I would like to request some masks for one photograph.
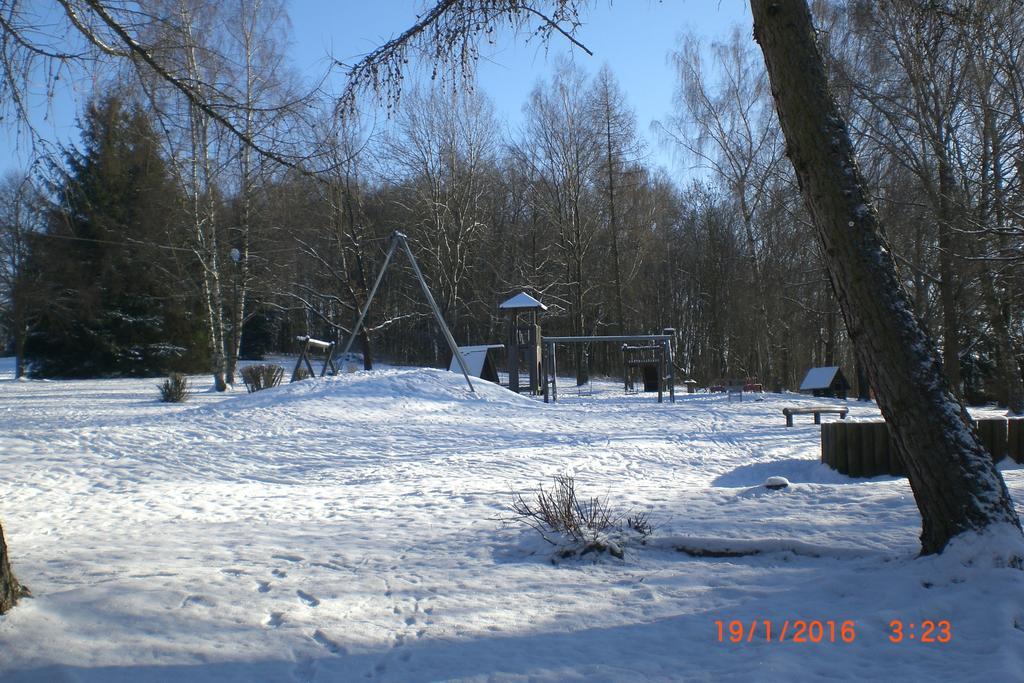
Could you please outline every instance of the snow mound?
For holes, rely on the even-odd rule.
[[[199,408],[195,412],[210,411],[220,415],[259,408],[283,406],[300,401],[314,402],[319,401],[361,403],[378,403],[384,401],[411,400],[446,404],[461,403],[469,405],[481,402],[487,403],[538,406],[537,401],[514,393],[496,384],[477,378],[473,382],[474,392],[470,392],[464,378],[460,374],[432,368],[391,368],[387,369],[318,378],[312,378],[241,396],[235,400]]]

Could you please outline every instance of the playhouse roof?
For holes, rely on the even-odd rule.
[[[496,345],[462,346],[458,348],[466,363],[470,376],[482,377],[488,350],[493,349],[503,349],[504,345],[498,344]],[[450,363],[449,371],[458,373],[461,369],[454,355]]]
[[[837,366],[811,368],[805,377],[799,389],[801,391],[806,391],[828,389],[832,384],[837,374],[841,369]]]
[[[530,309],[547,310],[547,306],[525,292],[521,292],[499,305],[499,309]]]

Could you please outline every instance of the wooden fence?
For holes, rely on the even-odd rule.
[[[904,476],[906,472],[893,447],[886,423],[881,421],[863,422],[838,421],[821,424],[821,461],[841,473],[853,477],[871,477],[883,475]],[[996,462],[1008,456],[1016,462],[1024,464],[1024,418],[983,418],[975,421],[979,437]]]

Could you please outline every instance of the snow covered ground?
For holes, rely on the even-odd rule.
[[[0,360],[0,509],[16,573],[36,594],[0,620],[0,681],[136,681],[725,680],[1024,680],[1024,579],[1019,571],[963,566],[964,553],[914,560],[920,521],[905,479],[851,480],[819,464],[819,430],[806,415],[786,429],[781,407],[815,399],[767,394],[762,401],[727,402],[724,395],[681,395],[675,405],[599,383],[593,397],[563,389],[555,406],[478,381],[478,397],[468,395],[461,375],[432,370],[390,369],[307,381],[256,394],[214,394],[205,378],[194,378],[199,392],[183,406],[158,403],[154,380],[13,381],[11,359]],[[552,563],[552,548],[528,529],[504,523],[512,490],[527,491],[568,470],[583,493],[604,496],[622,510],[647,511],[657,526],[648,546],[632,546],[622,561],[607,556]],[[785,621],[820,620],[825,630],[820,642],[777,642]],[[751,557],[693,558],[671,549],[681,543],[763,550]],[[950,622],[950,642],[922,643],[921,620]],[[1012,464],[1002,470],[1021,511],[1024,470]],[[729,642],[728,623],[759,621],[751,641]],[[773,474],[790,479],[788,490],[768,491],[760,485]],[[888,624],[897,619],[907,623],[907,638],[892,644]],[[851,419],[878,416],[875,407],[850,402]],[[853,642],[843,642],[838,630],[843,621],[855,622]]]

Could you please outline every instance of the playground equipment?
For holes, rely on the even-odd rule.
[[[466,362],[459,350],[445,321],[432,295],[409,245],[407,236],[396,230],[392,235],[387,253],[355,325],[342,351],[342,358],[346,357],[354,341],[360,330],[373,299],[397,249],[401,246],[407,257],[419,282],[424,295],[443,334],[448,345],[464,376],[470,391],[475,393]],[[333,356],[333,352],[327,357],[330,361]]]
[[[466,363],[471,376],[480,378],[498,384],[499,379],[495,357],[498,351],[504,349],[504,345],[496,344],[492,345],[460,346],[459,351]],[[458,363],[454,355],[449,365],[449,371],[454,372],[458,371]]]
[[[509,390],[516,392],[520,392],[520,379],[521,361],[525,360],[528,367],[528,392],[535,395],[540,393],[541,370],[541,336],[537,313],[547,310],[546,306],[525,292],[521,292],[499,305],[499,309],[509,313],[507,352],[507,369],[509,376]]]
[[[661,344],[637,345],[622,344],[624,389],[626,393],[638,393],[637,380],[642,381],[644,392],[658,392],[659,380],[659,367],[663,367],[664,363],[663,355],[666,347]]]
[[[674,365],[672,361],[672,352],[671,343],[673,336],[667,328],[664,334],[596,336],[542,337],[542,352],[543,393],[545,402],[557,401],[557,345],[564,344],[620,343],[627,347],[633,344],[635,349],[645,349],[649,347],[656,347],[653,352],[656,376],[656,388],[658,395],[658,403],[663,402],[663,395],[667,391],[671,402],[675,403],[674,378]]]
[[[291,382],[297,381],[300,377],[300,368],[304,362],[311,377],[316,377],[308,354],[313,350],[327,351],[325,357],[320,376],[324,377],[329,367],[334,375],[339,373],[333,359],[334,342],[328,342],[315,339],[308,336],[297,336],[295,340],[302,344],[302,348],[291,376]]]

